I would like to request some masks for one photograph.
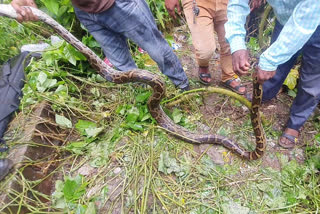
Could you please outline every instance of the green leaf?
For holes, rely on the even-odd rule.
[[[145,121],[151,118],[151,114],[149,113],[145,114],[141,119],[141,122]]]
[[[224,214],[248,214],[250,210],[249,208],[245,207],[242,206],[232,201],[230,201],[227,203],[222,204],[222,209]]]
[[[56,79],[48,79],[41,85],[46,89],[51,88],[56,85],[57,81]]]
[[[55,116],[55,120],[58,125],[64,128],[72,128],[72,124],[70,120],[63,116],[56,114]]]
[[[164,151],[166,152],[162,152],[160,155],[159,161],[158,164],[158,171],[162,172],[166,174],[167,174],[166,166],[165,163],[168,157],[168,152]]]
[[[59,3],[55,0],[41,0],[41,1],[46,7],[49,11],[56,15],[58,15],[59,9]]]
[[[288,93],[288,95],[294,98],[295,98],[297,94],[296,93],[294,90],[290,90],[289,88]]]
[[[126,121],[129,122],[136,122],[139,116],[139,112],[138,108],[137,108],[133,106],[127,111]]]
[[[59,85],[57,89],[56,88],[55,93],[63,92],[67,92],[68,90],[68,88],[64,85]]]
[[[85,214],[96,214],[96,210],[94,202],[90,202],[86,210]]]
[[[148,99],[151,94],[151,92],[149,91],[147,92],[141,93],[136,96],[136,101],[139,103],[145,103]]]
[[[247,44],[249,49],[250,49],[251,52],[256,53],[260,50],[260,47],[258,43],[258,39],[254,37],[250,37],[248,44]]]
[[[143,131],[144,130],[141,124],[137,122],[130,122],[126,124],[127,126],[128,127],[136,131]]]
[[[320,145],[320,133],[319,133],[315,135],[315,139]]]
[[[43,84],[47,79],[47,74],[41,71],[38,76],[37,81],[41,84]]]
[[[175,108],[173,111],[172,116],[175,123],[179,123],[181,120],[183,116],[183,115],[179,109]]]
[[[175,41],[173,36],[169,34],[168,33],[165,37],[166,41],[170,44],[171,47],[173,45],[171,44],[175,42]]]
[[[70,202],[78,200],[85,193],[86,187],[87,184],[82,182],[83,177],[80,175],[78,175],[74,178],[70,178],[66,179],[63,190],[64,195],[67,201],[71,201]]]
[[[86,129],[94,128],[98,128],[97,127],[96,123],[90,121],[82,120],[78,120],[78,121],[75,125],[75,127],[79,132],[81,135],[85,135],[86,136],[87,134]]]
[[[162,172],[165,174],[169,174],[173,172],[177,175],[182,171],[180,166],[178,164],[175,158],[171,158],[169,155],[169,152],[165,151],[163,151],[162,153],[161,151],[160,158],[158,164],[158,171]]]
[[[65,148],[69,151],[70,151],[76,154],[83,154],[83,150],[85,150],[88,143],[83,141],[78,141],[80,142],[72,142],[68,144]]]
[[[127,105],[121,105],[116,109],[116,113],[122,115],[124,115],[125,114],[127,109]]]
[[[73,54],[72,53],[69,48],[65,47],[64,50],[64,55],[67,60],[72,64],[75,66],[76,66],[76,61],[77,61]]]
[[[297,80],[299,77],[299,71],[296,69],[291,69],[291,70],[288,75],[284,82],[284,86],[285,85],[291,90],[292,90],[296,87],[297,81]]]
[[[75,213],[73,214],[85,214],[86,209],[84,205],[80,204],[77,204],[76,206]],[[69,207],[72,207],[72,205],[69,205]]]
[[[93,127],[85,129],[86,136],[89,137],[95,137],[100,133],[102,132],[104,128],[100,127],[102,128],[94,128]]]

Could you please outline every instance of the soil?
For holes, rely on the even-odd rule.
[[[278,137],[270,137],[267,132],[268,144],[267,149],[262,161],[262,165],[267,167],[269,166],[276,169],[280,169],[280,164],[278,159],[275,154],[280,153],[287,155],[289,160],[294,159],[301,163],[305,161],[304,150],[305,146],[314,143],[314,137],[317,132],[313,122],[315,118],[315,112],[300,131],[299,142],[294,149],[289,150],[281,148],[278,144]],[[261,105],[261,112],[264,114],[267,121],[271,123],[271,130],[279,135],[284,131],[293,99],[287,94],[285,89],[281,89],[277,96],[270,101]],[[229,116],[235,124],[242,124],[244,119],[249,112],[246,107],[238,108],[233,105],[229,105],[229,102],[216,102],[222,97],[218,94],[211,94],[207,96],[203,96],[204,105],[200,108],[202,115],[205,115],[206,121],[210,124],[219,117]],[[174,37],[179,46],[180,46],[176,53],[180,59],[190,81],[196,83],[194,87],[191,84],[191,88],[206,87],[200,83],[198,76],[198,67],[195,58],[194,49],[191,43],[190,35],[186,26],[182,26],[174,30]],[[221,71],[219,59],[219,45],[216,52],[210,61],[209,69],[212,77],[212,81],[209,86],[217,87],[221,87]],[[226,150],[220,146],[213,145],[207,152],[207,153],[216,164],[224,164],[222,152]],[[252,78],[248,76],[246,77],[241,77],[242,83],[247,89],[249,93],[252,91]],[[195,146],[195,151],[200,153],[204,152],[209,145],[203,145],[199,146]],[[215,105],[211,105],[214,103],[218,103]]]

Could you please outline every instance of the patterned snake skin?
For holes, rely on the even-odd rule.
[[[39,10],[34,8],[30,8],[39,19],[50,26],[62,37],[69,43],[86,56],[90,63],[98,72],[102,76],[109,81],[117,84],[121,84],[131,82],[140,82],[145,83],[152,87],[153,92],[148,101],[148,109],[152,116],[158,123],[162,127],[178,138],[191,143],[198,144],[219,144],[229,149],[243,158],[253,160],[260,158],[264,153],[266,146],[266,140],[259,113],[259,108],[262,96],[262,87],[254,79],[253,84],[253,96],[251,112],[251,118],[252,124],[256,138],[256,147],[254,151],[246,151],[234,142],[227,138],[218,135],[210,134],[201,134],[193,133],[182,127],[176,124],[165,114],[160,105],[160,101],[165,95],[165,85],[162,79],[157,75],[144,70],[137,69],[125,72],[120,72],[111,68],[104,63],[96,54],[83,44],[63,27],[46,14]],[[17,15],[14,9],[10,5],[0,4],[0,15],[6,16],[12,18],[16,18]]]

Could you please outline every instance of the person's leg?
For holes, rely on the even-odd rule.
[[[212,57],[214,52],[216,48],[214,33],[214,29],[212,16],[212,12],[213,2],[211,1],[197,1],[197,4],[200,10],[199,14],[196,18],[194,24],[194,16],[192,8],[193,6],[193,0],[183,0],[182,3],[183,9],[192,38],[192,42],[195,50],[195,57],[197,61],[199,68],[199,77],[201,81],[205,84],[207,84],[211,81],[211,77],[209,73],[209,62]]]
[[[302,49],[302,63],[298,87],[298,93],[291,106],[289,119],[287,124],[287,128],[284,133],[298,138],[299,130],[304,124],[307,120],[318,104],[320,99],[320,38],[320,26],[316,31],[310,39]],[[284,136],[280,140],[280,144],[285,147],[288,145],[292,147],[294,144],[288,137]]]
[[[132,70],[136,67],[135,63],[131,56],[127,43],[127,39],[122,35],[118,33],[113,31],[102,24],[97,22],[95,15],[82,11],[75,7],[75,11],[78,18],[83,25],[87,28],[90,33],[97,41],[100,45],[103,50],[105,55],[116,68],[122,71]]]
[[[240,94],[244,94],[246,92],[246,88],[245,87],[241,85],[241,81],[234,72],[233,69],[232,62],[232,58],[231,54],[230,47],[225,38],[225,31],[224,24],[225,24],[227,20],[226,11],[226,7],[225,10],[220,10],[216,12],[214,19],[214,26],[215,30],[217,33],[218,37],[218,41],[220,45],[220,57],[221,71],[222,69],[221,76],[221,80],[223,84],[232,90]],[[223,9],[223,2],[220,3],[220,8]]]
[[[143,0],[117,0],[111,8],[103,13],[95,14],[97,22],[114,32],[120,34],[136,43],[149,54],[152,59],[158,64],[159,68],[165,75],[169,77],[176,86],[183,89],[189,86],[187,77],[177,56],[174,54],[172,49],[163,37],[161,33],[157,28],[147,3]]]
[[[263,97],[262,101],[264,102],[270,100],[276,96],[283,84],[288,74],[294,65],[298,56],[299,56],[299,52],[292,56],[286,63],[282,64],[277,68],[275,76],[267,81],[263,83]],[[274,28],[271,40],[271,44],[277,39],[283,27],[277,20]]]

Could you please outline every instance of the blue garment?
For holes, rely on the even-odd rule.
[[[287,76],[293,66],[296,62],[298,56],[302,53],[302,63],[300,71],[300,76],[298,86],[298,93],[291,106],[289,119],[286,127],[296,130],[299,130],[307,120],[319,102],[320,98],[320,26],[319,26],[304,46],[285,63],[279,66],[274,77],[263,83],[263,101],[267,101],[275,97]],[[274,43],[281,34],[283,27],[278,21],[276,24],[273,33],[271,42]]]
[[[277,66],[286,62],[296,53],[301,49],[310,38],[320,24],[320,0],[268,0],[268,2],[273,8],[278,21],[284,26],[277,40],[265,51],[260,55],[259,66],[262,70],[268,71],[272,71],[276,70]],[[231,53],[241,49],[246,49],[245,42],[245,38],[246,32],[244,26],[247,16],[250,12],[248,4],[248,0],[230,0],[228,6],[228,21],[225,26],[226,32],[226,38],[230,44],[231,49]]]
[[[77,16],[80,21],[100,44],[106,56],[115,67],[120,70],[123,71],[131,70],[137,68],[135,63],[131,56],[127,43],[127,39],[132,40],[142,48],[147,51],[150,56],[158,65],[161,72],[168,76],[175,85],[180,88],[184,88],[188,86],[188,79],[179,60],[169,45],[163,37],[160,31],[158,30],[151,12],[147,4],[144,0],[116,0],[112,7],[107,10],[100,13],[88,13],[79,9],[79,8],[74,7]]]

